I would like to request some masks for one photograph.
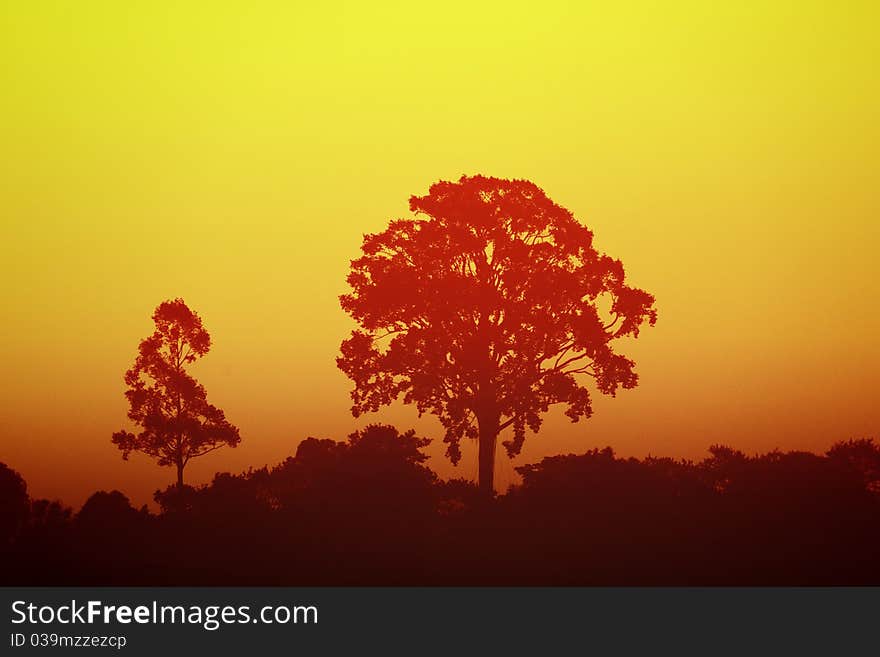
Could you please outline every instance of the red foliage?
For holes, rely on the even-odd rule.
[[[130,407],[128,417],[143,429],[137,434],[122,430],[113,434],[112,441],[123,453],[125,460],[133,450],[142,452],[154,458],[163,466],[175,465],[178,472],[178,485],[182,486],[183,469],[190,460],[226,445],[234,447],[240,442],[239,430],[227,421],[223,411],[207,402],[205,388],[186,371],[186,366],[207,353],[210,348],[210,337],[197,314],[189,309],[181,298],[159,304],[152,317],[156,327],[154,333],[140,343],[138,356],[134,364],[125,374],[126,394]]]
[[[643,324],[653,325],[657,319],[653,295],[626,285],[622,263],[594,250],[592,233],[530,181],[464,176],[457,182],[437,182],[426,196],[409,199],[415,218],[392,220],[385,232],[364,236],[361,257],[353,261],[347,280],[353,291],[341,297],[341,305],[362,327],[343,342],[337,364],[353,381],[353,415],[376,410],[398,398],[438,417],[446,430],[447,455],[456,463],[460,458],[460,439],[484,436],[491,440],[510,425],[514,436],[504,443],[510,456],[520,452],[527,427],[538,432],[542,415],[552,404],[563,403],[572,422],[591,415],[590,393],[579,375],[594,377],[598,391],[613,396],[618,388],[632,388],[638,383],[633,361],[613,350],[612,341],[625,336],[637,337]]]

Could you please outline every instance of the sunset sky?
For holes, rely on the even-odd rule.
[[[152,325],[150,314],[162,300],[180,296],[200,314],[215,346],[193,371],[242,434],[242,445],[195,460],[187,469],[190,484],[209,481],[214,472],[279,463],[307,436],[340,438],[372,421],[388,422],[435,437],[430,465],[444,476],[475,477],[476,463],[472,445],[456,469],[444,459],[439,424],[400,405],[354,421],[349,412],[349,382],[334,364],[340,342],[353,327],[337,302],[364,233],[380,231],[434,181],[474,174],[531,179],[594,231],[597,248],[623,260],[632,284],[656,294],[659,323],[623,350],[637,361],[641,385],[612,399],[597,399],[593,419],[573,426],[555,412],[514,462],[498,457],[498,484],[510,483],[514,466],[550,455],[610,445],[620,454],[703,458],[710,443],[723,443],[751,452],[779,448],[824,451],[834,440],[880,435],[880,223],[880,103],[876,4],[865,2],[618,3],[504,2],[391,3],[57,2],[9,0],[0,7],[0,223],[0,265],[5,300],[0,311],[0,459],[23,474],[33,496],[58,497],[77,508],[93,490],[117,488],[141,505],[174,480],[174,472],[138,455],[124,463],[109,436],[127,424],[123,376]]]

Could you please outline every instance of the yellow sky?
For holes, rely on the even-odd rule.
[[[713,441],[747,449],[823,449],[836,439],[878,434],[880,179],[877,8],[869,2],[623,3],[337,3],[322,9],[311,3],[48,2],[7,0],[0,8],[0,222],[0,264],[5,302],[0,310],[0,459],[23,473],[35,495],[58,496],[77,506],[96,488],[120,488],[140,504],[174,475],[141,457],[124,464],[109,437],[126,423],[122,376],[151,327],[150,313],[161,300],[181,295],[202,316],[216,346],[196,370],[212,398],[242,430],[242,445],[192,463],[190,481],[203,482],[215,471],[279,462],[307,435],[341,437],[372,419],[411,426],[414,413],[399,407],[355,421],[348,415],[348,380],[333,365],[339,343],[352,327],[336,302],[363,233],[379,231],[434,181],[467,173],[532,179],[594,230],[598,247],[623,260],[633,283],[656,294],[661,321],[629,348],[641,375],[640,388],[597,403],[595,418],[573,427],[554,415],[513,465],[548,455],[610,444],[621,453],[700,457]],[[453,470],[437,445],[431,465],[445,475],[474,476],[473,451]],[[417,426],[440,442],[436,424],[426,420]],[[505,458],[498,465],[502,485],[512,477]]]

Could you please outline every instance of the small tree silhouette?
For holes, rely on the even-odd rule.
[[[638,383],[633,361],[615,352],[611,341],[624,336],[638,336],[641,325],[657,321],[652,295],[625,285],[623,264],[594,250],[591,232],[568,211],[552,202],[539,187],[528,181],[464,176],[457,182],[437,182],[427,196],[410,198],[410,209],[422,218],[393,220],[384,232],[363,237],[362,257],[353,261],[347,280],[353,291],[341,297],[341,305],[360,325],[342,345],[337,364],[354,382],[352,414],[377,410],[402,395],[404,403],[415,403],[419,412],[436,414],[444,426],[447,454],[455,464],[460,458],[460,439],[478,438],[479,484],[485,495],[493,494],[496,436],[512,425],[513,437],[503,443],[511,457],[520,452],[527,427],[537,433],[544,414],[552,404],[563,403],[572,422],[592,415],[590,394],[577,375],[592,375],[600,392],[613,396],[619,387],[632,388]]]
[[[190,460],[225,446],[235,447],[240,441],[238,429],[227,421],[223,411],[208,403],[205,389],[186,371],[185,367],[204,355],[210,350],[210,337],[197,314],[190,310],[181,298],[161,303],[152,315],[156,327],[154,333],[140,343],[138,356],[133,366],[125,373],[126,395],[130,406],[128,417],[143,429],[137,434],[122,430],[113,434],[112,441],[122,452],[125,460],[133,450],[142,452],[156,459],[161,466],[176,466],[178,488],[182,490],[184,468]]]

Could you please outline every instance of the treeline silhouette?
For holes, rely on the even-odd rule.
[[[698,462],[660,458],[618,458],[610,448],[550,458],[518,468],[523,482],[495,499],[487,499],[474,484],[462,480],[442,481],[425,464],[428,439],[384,425],[372,425],[342,441],[308,438],[281,464],[237,474],[219,473],[209,485],[156,492],[159,513],[134,508],[121,491],[96,491],[77,513],[55,501],[29,498],[24,480],[15,471],[0,463],[0,541],[7,585],[666,585],[813,585],[880,584],[880,447],[869,439],[836,443],[826,454],[775,451],[753,457],[723,446],[711,446],[708,458]]]

